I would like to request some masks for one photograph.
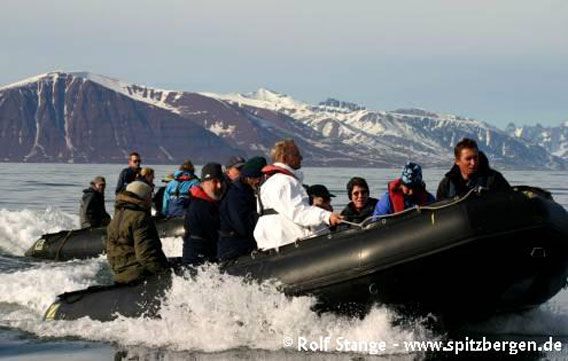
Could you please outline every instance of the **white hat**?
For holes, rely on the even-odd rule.
[[[138,197],[142,199],[146,199],[151,193],[152,189],[149,185],[144,182],[140,181],[134,181],[130,183],[126,186],[126,191],[131,192],[138,196]]]

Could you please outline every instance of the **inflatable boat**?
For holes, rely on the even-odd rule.
[[[350,305],[369,305],[378,303],[396,306],[410,311],[417,310],[464,318],[485,317],[498,313],[530,309],[547,301],[565,286],[568,274],[568,214],[562,206],[553,201],[549,193],[538,188],[516,187],[513,192],[493,193],[477,190],[458,200],[436,203],[430,206],[410,209],[400,213],[365,222],[356,227],[298,241],[274,250],[253,253],[221,266],[228,274],[250,277],[259,281],[276,279],[283,291],[290,296],[315,295],[323,307],[340,311],[350,309]],[[149,279],[137,285],[96,287],[60,295],[44,314],[46,319],[75,319],[85,316],[104,321],[113,319],[118,314],[130,317],[155,314],[169,283],[163,279]]]
[[[74,259],[83,259],[95,257],[105,252],[106,248],[106,227],[87,228],[72,230],[66,230],[55,233],[47,234],[42,235],[25,253],[25,256],[40,259],[63,261]],[[167,219],[161,218],[155,218],[156,227],[160,237],[181,237],[184,233],[184,219],[180,217]]]

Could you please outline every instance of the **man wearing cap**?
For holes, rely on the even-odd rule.
[[[233,183],[229,184],[227,191],[220,204],[220,223],[219,238],[217,246],[217,256],[219,260],[223,261],[236,258],[244,254],[248,254],[256,248],[256,243],[253,234],[254,228],[258,219],[258,215],[256,211],[256,202],[255,193],[261,180],[262,174],[262,170],[267,163],[265,157],[255,157],[248,160],[241,169],[240,175]]]
[[[254,231],[254,236],[259,249],[272,249],[294,242],[314,234],[317,228],[324,224],[330,226],[340,224],[342,216],[309,204],[309,198],[302,184],[303,175],[299,170],[301,167],[302,157],[299,149],[293,140],[289,139],[277,142],[270,153],[274,163],[262,169],[267,180],[260,186],[259,203],[260,217]]]
[[[239,177],[241,170],[245,163],[245,159],[243,157],[237,156],[232,156],[228,161],[225,166],[225,172],[227,177],[230,182],[234,181]]]
[[[139,153],[135,152],[130,152],[128,160],[128,167],[123,169],[119,175],[116,188],[114,193],[117,194],[124,190],[129,183],[134,181],[139,173],[141,169],[141,159]]]
[[[309,198],[309,204],[314,205],[323,209],[333,212],[333,208],[331,205],[331,198],[336,196],[331,194],[325,185],[317,184],[307,187],[307,191]]]
[[[422,171],[419,165],[408,161],[402,171],[401,177],[388,183],[388,189],[379,200],[374,210],[373,215],[378,216],[401,212],[406,209],[416,206],[424,206],[435,201],[434,196],[428,192],[422,178]]]
[[[148,276],[161,273],[168,269],[169,265],[167,259],[162,250],[162,245],[153,220],[150,214],[152,187],[142,181],[134,181],[127,185],[126,190],[117,196],[114,216],[107,229],[107,257],[113,273],[114,282],[125,284],[138,281]]]
[[[90,183],[90,187],[83,190],[83,194],[80,206],[80,222],[82,228],[104,226],[108,225],[111,219],[110,215],[106,211],[105,206],[104,195],[106,184],[105,178],[101,176],[96,176]]]
[[[186,264],[195,265],[199,265],[205,262],[216,262],[219,225],[219,201],[223,195],[225,174],[224,176],[221,165],[217,163],[208,163],[202,168],[200,184],[191,188],[190,192],[191,196],[185,217],[185,230],[182,261]]]

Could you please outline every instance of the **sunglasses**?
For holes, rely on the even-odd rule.
[[[352,193],[353,196],[357,196],[362,195],[360,196],[368,195],[369,193],[369,191],[356,191]]]

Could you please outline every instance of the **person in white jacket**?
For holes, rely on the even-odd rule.
[[[300,172],[302,157],[298,148],[293,140],[283,140],[276,143],[271,152],[271,156],[274,163],[263,168],[263,172],[267,178],[260,188],[258,205],[260,216],[254,231],[254,235],[258,248],[262,250],[277,248],[313,234],[315,230],[326,225],[334,226],[341,222],[342,216],[309,204],[309,198],[302,184],[302,173]]]

